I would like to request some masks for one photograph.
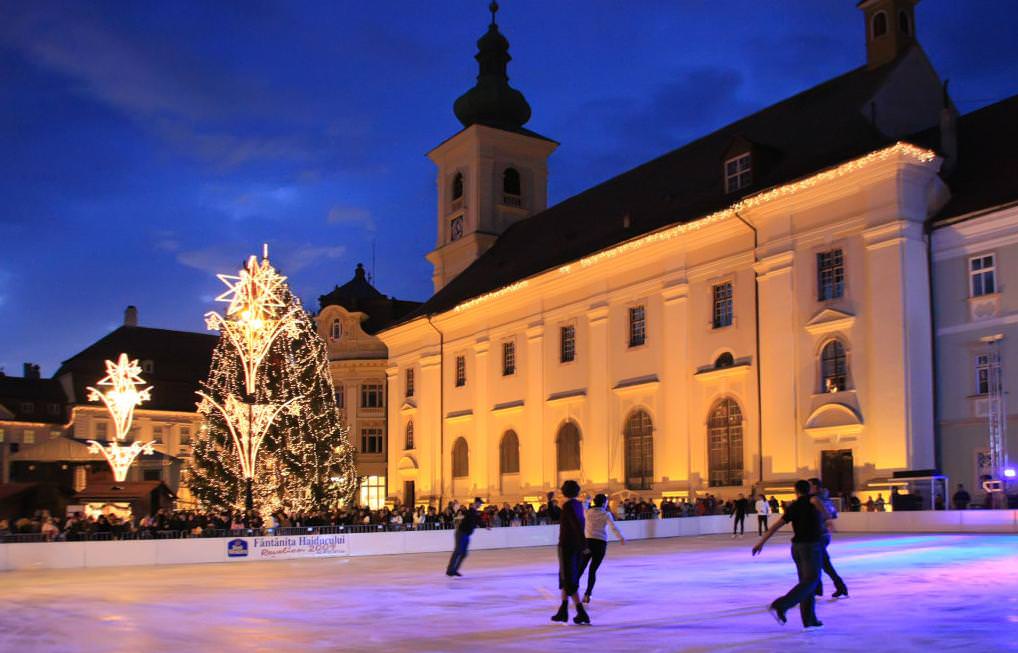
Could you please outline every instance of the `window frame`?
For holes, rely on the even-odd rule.
[[[578,424],[573,420],[565,420],[557,430],[555,442],[556,448],[556,473],[577,472],[582,471],[582,433]],[[575,462],[575,467],[566,465]],[[563,436],[569,436],[569,441]],[[575,441],[571,440],[575,435]]]
[[[469,478],[469,444],[464,436],[459,436],[453,443],[451,451],[451,476],[453,479],[464,478]],[[462,460],[460,460],[459,452],[462,452]]]
[[[454,387],[464,387],[467,381],[466,376],[466,368],[465,355],[456,355],[455,361],[454,374]]]
[[[415,450],[414,435],[414,423],[412,419],[409,419],[404,430],[404,450]]]
[[[414,370],[413,366],[405,369],[404,382],[405,398],[411,398],[415,397]]]
[[[629,349],[637,348],[646,345],[647,341],[647,315],[646,304],[641,303],[633,305],[627,307],[627,345]]]
[[[996,252],[986,252],[975,256],[969,256],[967,265],[969,298],[976,298],[999,294],[997,278]],[[987,292],[985,279],[988,275],[992,289]],[[977,278],[979,280],[982,292],[977,293],[975,286]],[[988,267],[983,267],[983,264],[988,258],[990,262]],[[980,268],[974,268],[975,263],[980,262]]]
[[[384,429],[376,426],[362,426],[360,430],[361,447],[359,453],[370,455],[379,455],[385,453],[385,442]],[[370,450],[375,448],[367,446],[370,443],[377,443],[378,447],[378,451]]]
[[[576,328],[574,324],[566,324],[560,326],[560,351],[559,349],[560,358],[559,362],[563,364],[575,362],[576,358]]]
[[[727,280],[719,281],[711,285],[711,329],[716,330],[734,326],[734,280],[728,278]],[[726,286],[729,289],[726,297],[719,298],[718,290]],[[727,303],[727,312],[718,310]],[[727,317],[727,321],[723,320]]]
[[[342,321],[338,318],[334,318],[331,323],[329,329],[329,336],[330,340],[334,341],[338,341],[342,336]]]
[[[725,193],[728,194],[743,190],[752,185],[753,181],[753,161],[752,152],[744,152],[725,159],[723,163],[723,173]],[[729,170],[730,164],[735,166],[734,172]],[[746,163],[745,167],[742,167],[742,162]]]
[[[341,410],[345,410],[345,384],[339,383],[334,385],[334,396],[337,408]]]
[[[839,338],[830,338],[821,345],[819,358],[820,374],[819,393],[833,393],[848,390],[849,383],[848,346]],[[827,353],[832,347],[836,352],[828,359]],[[828,374],[828,362],[832,367],[831,374]]]
[[[361,397],[360,408],[365,409],[383,409],[385,406],[385,383],[361,383]],[[374,390],[369,391],[369,388],[373,389],[377,389],[378,401],[378,405],[368,405],[368,398]]]
[[[975,354],[975,394],[978,396],[988,396],[990,387],[990,373],[992,366],[990,359],[990,355],[987,351]],[[983,389],[985,384],[985,390]]]
[[[499,443],[499,475],[520,474],[520,463],[519,440],[518,435],[514,429],[507,429],[503,434]],[[511,435],[513,442],[507,442]],[[514,447],[506,446],[513,443]]]
[[[871,21],[871,34],[873,39],[885,37],[890,33],[890,21],[885,10],[881,10],[873,14]],[[877,33],[877,21],[879,17],[883,17],[882,32]]]
[[[509,339],[502,342],[502,377],[514,376],[518,369],[516,357],[515,339]]]
[[[817,302],[829,302],[844,298],[846,289],[846,269],[844,249],[840,247],[834,247],[830,249],[816,252]]]

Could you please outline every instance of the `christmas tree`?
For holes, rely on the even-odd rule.
[[[317,510],[351,502],[357,487],[353,449],[339,417],[324,344],[315,329],[314,322],[266,258],[260,264],[253,256],[238,277],[220,276],[231,290],[219,298],[231,303],[225,318],[210,313],[209,325],[223,332],[213,354],[208,380],[204,382],[199,410],[205,425],[194,441],[188,487],[203,509],[238,510],[244,507],[247,479],[250,475],[255,506],[261,512]]]

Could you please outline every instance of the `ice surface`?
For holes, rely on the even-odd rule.
[[[776,537],[758,559],[749,556],[754,537],[737,540],[716,536],[610,543],[590,608],[593,627],[553,624],[548,619],[557,607],[555,550],[547,548],[472,551],[456,580],[443,575],[446,556],[437,554],[223,564],[0,573],[0,651],[129,651],[133,653],[224,651],[574,651],[585,653],[612,651],[808,651],[815,653],[846,651],[1018,651],[1018,535],[837,535],[831,551],[836,567],[849,585],[851,600],[818,603],[818,615],[827,628],[817,633],[801,633],[797,612],[790,612],[788,626],[777,625],[764,607],[794,583],[786,535]]]

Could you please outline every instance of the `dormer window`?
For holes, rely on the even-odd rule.
[[[455,241],[460,239],[463,235],[464,223],[463,216],[458,216],[450,221],[450,241]]]
[[[874,14],[872,21],[872,32],[874,38],[880,37],[886,35],[888,28],[887,14],[882,11]]]
[[[330,339],[334,341],[339,340],[342,335],[342,322],[338,319],[334,319],[331,324],[330,331]]]
[[[747,187],[752,183],[752,158],[750,153],[746,153],[726,160],[724,168],[725,182],[725,193],[732,193]]]

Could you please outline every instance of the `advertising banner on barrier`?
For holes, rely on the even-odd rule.
[[[349,555],[349,536],[345,534],[310,534],[306,535],[233,538],[224,542],[224,557],[230,560],[258,560],[289,559],[344,556]]]

